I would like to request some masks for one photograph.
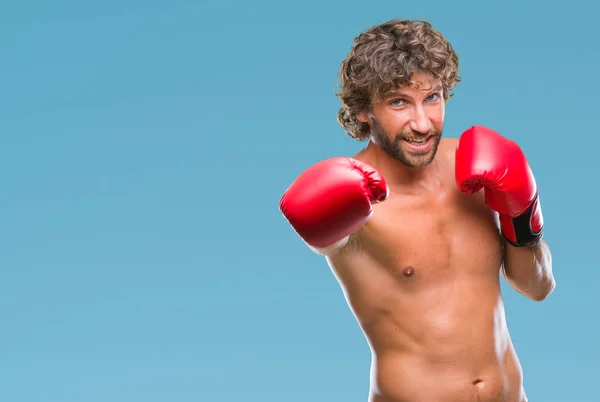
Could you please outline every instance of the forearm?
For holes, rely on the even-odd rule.
[[[542,238],[535,246],[529,247],[515,247],[508,243],[506,243],[503,268],[503,274],[508,283],[517,291],[533,300],[541,301],[551,294],[555,287],[555,282],[552,271],[552,258],[550,250],[546,242]]]

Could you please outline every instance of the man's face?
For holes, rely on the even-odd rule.
[[[423,167],[432,162],[436,154],[441,137],[445,112],[445,103],[443,97],[443,92],[439,81],[432,81],[428,76],[415,74],[412,78],[414,85],[401,87],[386,96],[374,105],[371,113],[359,116],[361,121],[369,122],[371,129],[371,140],[389,155],[408,167],[415,168]]]

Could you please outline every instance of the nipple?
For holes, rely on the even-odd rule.
[[[414,275],[415,271],[414,267],[410,266],[408,266],[403,269],[402,274],[406,277],[410,277]]]

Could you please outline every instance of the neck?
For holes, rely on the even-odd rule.
[[[391,188],[407,188],[411,187],[415,188],[430,187],[439,180],[439,168],[436,158],[427,166],[415,168],[409,167],[392,157],[370,140],[368,144],[364,150],[360,152],[360,156],[368,163],[374,167],[385,177],[386,181]]]

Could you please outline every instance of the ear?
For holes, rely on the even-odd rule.
[[[370,119],[369,118],[369,114],[366,112],[360,112],[362,113],[358,113],[357,116],[358,120],[363,123],[368,123]]]

